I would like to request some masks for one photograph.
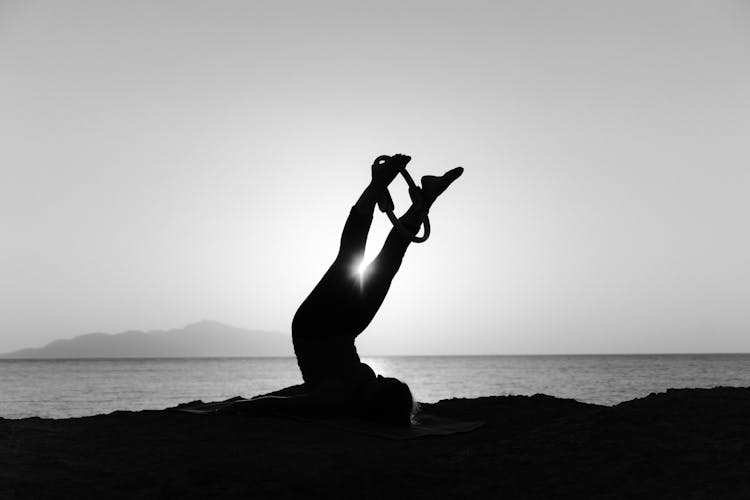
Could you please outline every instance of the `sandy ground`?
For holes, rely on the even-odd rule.
[[[606,408],[542,395],[445,400],[427,407],[431,412],[469,419],[485,419],[488,425],[471,433],[396,441],[352,433],[309,422],[235,416],[207,417],[158,411],[120,412],[92,417],[58,420],[40,419],[0,420],[0,499],[89,498],[426,498],[579,499],[583,498],[750,499],[750,387],[672,390]]]

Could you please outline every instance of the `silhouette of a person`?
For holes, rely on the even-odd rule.
[[[223,411],[256,414],[281,413],[324,416],[357,415],[400,425],[408,425],[415,407],[411,392],[406,384],[394,378],[377,376],[367,364],[361,362],[355,347],[355,340],[367,327],[382,304],[411,241],[394,228],[390,232],[379,254],[360,275],[357,269],[362,260],[375,206],[387,187],[411,160],[409,156],[398,154],[391,157],[379,157],[372,167],[372,179],[350,211],[342,233],[339,250],[334,262],[298,309],[291,324],[294,348],[304,384],[281,390],[266,396],[238,402]],[[419,230],[424,212],[428,212],[436,199],[464,170],[459,166],[439,177],[425,176],[421,178],[421,202],[415,202],[399,220],[407,230],[416,234]]]

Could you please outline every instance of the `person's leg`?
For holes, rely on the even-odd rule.
[[[350,211],[343,229],[341,236],[339,250],[329,272],[337,270],[353,271],[361,261],[364,255],[367,239],[373,216],[374,208],[377,202],[378,196],[381,191],[371,182],[365,189]]]
[[[397,154],[387,159],[379,159],[373,164],[371,181],[362,193],[353,207],[342,232],[339,250],[333,266],[340,265],[345,266],[347,272],[352,267],[358,266],[364,255],[367,238],[372,220],[374,209],[383,192],[410,160],[409,156]]]
[[[409,161],[410,157],[403,155],[395,155],[383,161],[376,161],[372,168],[372,179],[352,208],[343,229],[338,253],[333,263],[313,290],[298,309],[292,323],[292,335],[316,336],[325,328],[329,331],[348,330],[357,313],[355,305],[359,300],[358,292],[360,284],[356,269],[363,257],[367,238],[372,219],[374,208],[383,191]]]
[[[394,227],[389,233],[379,254],[364,271],[362,292],[366,304],[367,316],[370,316],[368,323],[382,304],[393,280],[401,265],[404,255],[411,242],[398,231]],[[444,192],[451,183],[461,176],[463,169],[458,167],[439,177],[431,176],[421,177],[423,205],[412,205],[403,216],[399,218],[400,223],[410,232],[417,234],[423,219],[423,213],[428,212],[437,197]]]
[[[369,298],[374,290],[384,289],[376,295],[384,295],[400,266],[407,249],[412,242],[406,238],[394,227],[390,231],[379,253],[368,266],[363,273],[364,288]],[[408,232],[415,234],[419,231],[423,219],[424,207],[412,204],[405,214],[398,219],[401,224]]]

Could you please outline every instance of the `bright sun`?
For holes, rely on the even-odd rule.
[[[359,278],[360,280],[364,280],[366,271],[368,266],[372,263],[371,261],[365,258],[358,264],[354,266],[354,271]]]
[[[364,277],[363,276],[367,267],[369,263],[364,259],[358,264],[357,269],[357,273],[360,277]]]

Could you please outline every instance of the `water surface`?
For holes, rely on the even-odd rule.
[[[702,354],[698,355],[611,355],[541,356],[372,357],[363,359],[379,373],[398,377],[409,384],[417,400],[427,403],[454,397],[475,397],[497,395],[528,395],[540,393],[592,403],[610,405],[671,388],[729,386],[750,386],[750,354]],[[163,358],[156,359],[0,360],[0,417],[19,418],[34,416],[57,418],[91,415],[120,410],[160,409],[190,400],[219,400],[238,395],[251,396],[302,382],[294,358]]]

